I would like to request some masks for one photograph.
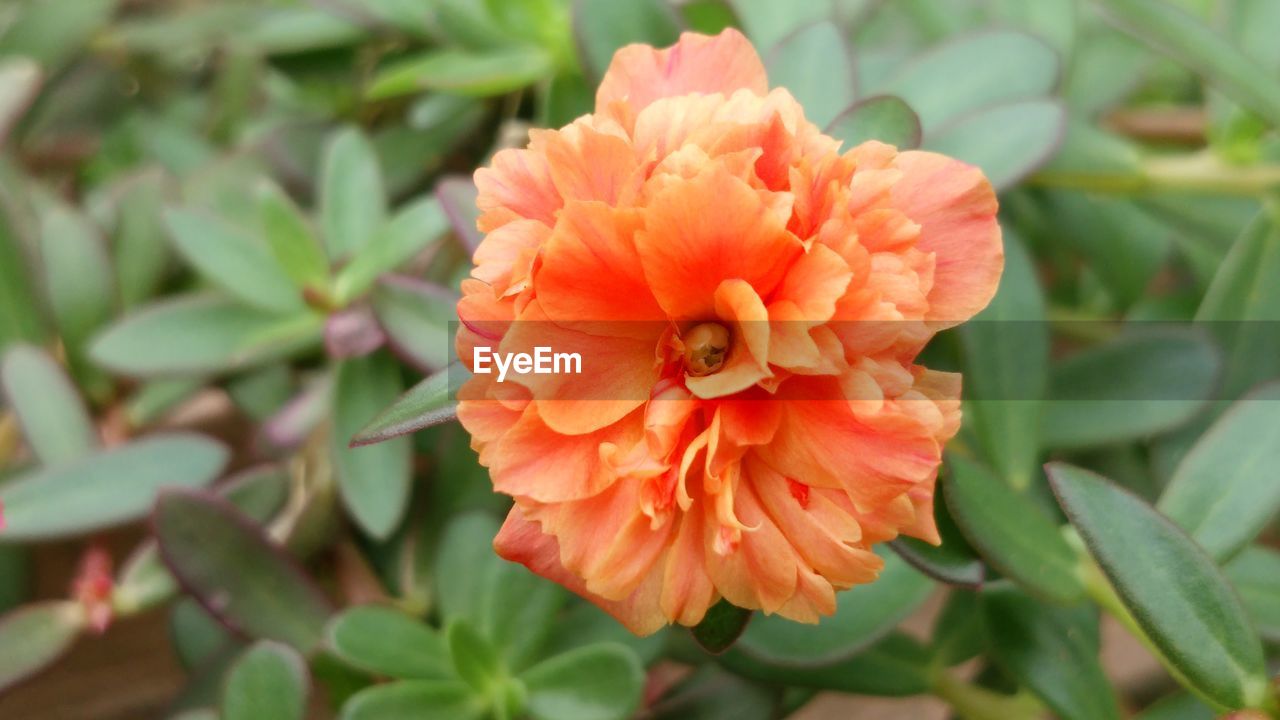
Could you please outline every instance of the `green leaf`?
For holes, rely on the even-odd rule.
[[[368,139],[356,128],[346,128],[333,135],[325,147],[321,170],[320,189],[320,224],[330,260],[341,260],[353,255],[367,244],[382,228],[386,215],[386,201],[382,176],[375,151]]]
[[[856,81],[852,52],[841,31],[828,19],[803,27],[786,37],[769,51],[766,58],[766,66],[771,86],[786,88],[803,106],[806,118],[821,127],[829,124],[855,101],[856,95]],[[815,67],[823,67],[823,73],[814,72]]]
[[[1134,720],[1215,720],[1219,715],[1190,693],[1178,693],[1164,698],[1150,706],[1140,714],[1134,716]]]
[[[360,40],[367,32],[360,25],[326,9],[302,5],[287,7],[266,7],[261,15],[240,28],[237,38],[248,46],[269,54],[284,54],[301,53],[350,45]]]
[[[118,373],[138,377],[215,373],[250,367],[287,356],[296,351],[319,343],[323,319],[310,313],[291,316],[268,314],[217,296],[197,295],[179,297],[141,309],[112,326],[96,338],[91,348],[91,355],[96,362]]]
[[[1204,21],[1160,0],[1101,0],[1104,11],[1123,28],[1202,76],[1215,88],[1262,117],[1273,127],[1280,126],[1280,86],[1271,73],[1238,50],[1231,42],[1215,33]]]
[[[1059,79],[1060,62],[1052,48],[1038,38],[1016,31],[995,30],[958,37],[927,52],[905,65],[874,91],[892,94],[902,98],[918,114],[927,137],[932,137],[937,130],[961,117],[974,115],[975,111],[1043,97],[1052,92]],[[1023,114],[1019,115],[989,116],[1001,122],[998,135],[1006,140],[1003,149],[1007,151],[1016,146],[1008,134],[1015,131],[1026,137],[1040,137],[1034,128],[1021,129],[1014,122],[1047,122],[1044,115]]]
[[[367,95],[369,100],[382,100],[432,90],[482,97],[504,94],[524,87],[546,76],[554,68],[550,56],[541,49],[529,47],[511,47],[481,53],[450,49],[428,51],[382,68],[375,74]]]
[[[922,138],[920,120],[913,110],[900,98],[888,95],[879,95],[860,100],[835,117],[825,129],[826,133],[842,141],[844,148],[853,148],[865,142],[874,140],[892,145],[904,150],[918,148]]]
[[[131,181],[119,203],[113,246],[116,277],[122,302],[126,309],[137,306],[154,295],[168,272],[172,257],[172,251],[162,220],[162,202],[164,194],[164,176],[159,172],[146,172]]]
[[[26,57],[7,57],[0,61],[0,145],[4,144],[11,130],[26,111],[38,92],[42,81],[41,69],[37,63]]]
[[[1250,543],[1268,524],[1280,508],[1280,482],[1276,482],[1275,469],[1280,466],[1280,382],[1263,386],[1237,402],[1203,435],[1181,462],[1160,499],[1157,508],[1185,530],[1218,562],[1225,561]]]
[[[1153,60],[1149,52],[1129,38],[1117,32],[1093,32],[1082,37],[1072,58],[1070,70],[1064,84],[1063,94],[1074,113],[1086,118],[1091,118],[1118,105],[1141,84],[1144,72]]]
[[[228,452],[223,446],[205,437],[192,434],[175,433],[148,436],[128,444],[90,454],[79,460],[29,472],[5,484],[0,490],[0,501],[4,505],[7,523],[0,540],[25,542],[74,536],[136,520],[149,511],[159,490],[166,487],[204,487],[214,480],[227,462]]]
[[[1016,492],[978,464],[953,455],[948,458],[949,471],[942,480],[944,495],[952,516],[963,533],[989,565],[1037,595],[1053,601],[1069,602],[1079,599],[1084,592],[1077,570],[1077,559],[1051,519],[1027,496]]]
[[[1260,705],[1268,695],[1268,681],[1261,644],[1249,623],[1242,605],[1210,558],[1187,535],[1136,496],[1090,472],[1056,462],[1047,466],[1050,482],[1059,501],[1128,612],[1189,686],[1210,700],[1228,709]]]
[[[879,550],[886,563],[878,579],[873,583],[852,588],[837,594],[837,608],[835,616],[824,618],[816,625],[799,624],[776,615],[755,617],[734,648],[762,662],[801,667],[814,667],[835,663],[852,657],[884,635],[919,606],[933,590],[934,585],[904,561],[885,550]]]
[[[454,620],[448,624],[445,633],[445,638],[454,670],[459,677],[476,691],[482,694],[490,694],[498,682],[503,671],[502,665],[497,653],[491,644],[464,620]]]
[[[67,13],[64,6],[56,3],[35,1],[16,4],[6,8],[6,25],[0,31],[0,56],[22,55],[37,61],[48,70],[55,70],[75,56],[100,28],[108,23],[116,9],[117,0],[80,0],[74,13]]]
[[[1061,146],[1066,132],[1067,118],[1065,109],[1059,101],[1042,99],[1022,101],[985,108],[932,131],[926,130],[925,148],[951,156],[980,167],[997,191],[1008,189],[1049,161]]]
[[[1010,587],[989,589],[982,594],[982,605],[991,651],[997,663],[1023,686],[1033,690],[1062,720],[1118,720],[1121,716],[1117,698],[1099,662],[1098,625],[1096,610],[1091,607],[1063,608],[1044,605]]]
[[[252,637],[279,640],[306,654],[320,644],[331,610],[327,599],[304,572],[250,520],[217,497],[188,490],[171,490],[160,495],[152,523],[166,564],[185,589],[197,599],[205,609],[226,624]]]
[[[1214,391],[1221,361],[1213,346],[1196,333],[1164,329],[1131,333],[1113,341],[1070,356],[1052,367],[1050,401],[1046,404],[1042,424],[1044,445],[1053,448],[1077,448],[1117,444],[1159,433],[1179,426],[1201,409]]]
[[[721,663],[736,673],[771,685],[784,684],[800,687],[886,697],[902,697],[929,693],[933,682],[930,651],[913,638],[894,630],[879,641],[848,659],[817,667],[799,666],[787,663],[774,664],[762,662],[736,649],[732,649],[719,659]]]
[[[300,720],[305,716],[309,681],[308,671],[302,658],[290,647],[269,641],[260,641],[243,653],[230,668],[223,693],[222,720]]]
[[[1251,546],[1239,553],[1224,570],[1261,635],[1271,643],[1280,643],[1280,551],[1262,546]]]
[[[70,366],[78,376],[83,374],[83,352],[86,341],[111,315],[114,303],[111,265],[98,229],[78,209],[52,200],[40,212],[40,252],[43,269],[43,282],[58,330],[68,350]]]
[[[221,622],[205,611],[197,601],[183,597],[174,604],[170,613],[168,629],[177,658],[186,670],[196,670],[216,660],[229,664],[233,652],[240,643]]]
[[[256,190],[260,222],[266,243],[276,261],[297,288],[324,288],[328,280],[329,263],[322,246],[306,219],[290,198],[276,184],[262,179]]]
[[[477,229],[479,210],[476,204],[478,193],[473,180],[469,177],[450,176],[444,178],[437,183],[436,194],[455,234],[468,253],[473,253],[484,236]]]
[[[1019,235],[1007,224],[1004,229],[1005,266],[996,295],[986,309],[958,329],[964,355],[966,392],[972,399],[964,408],[980,442],[984,456],[1014,490],[1025,490],[1037,474],[1043,399],[1048,386],[1049,362],[1049,339],[1044,298],[1032,259]]]
[[[1008,24],[1025,30],[1031,34],[1047,41],[1063,57],[1074,59],[1073,51],[1077,29],[1078,6],[1074,0],[1040,0],[1029,3],[1019,0],[994,0],[990,3],[993,23]]]
[[[83,628],[85,620],[82,608],[73,601],[48,601],[22,607],[0,617],[0,646],[6,649],[0,656],[0,691],[5,690],[40,671],[57,660],[69,649]]]
[[[520,677],[528,691],[528,714],[536,720],[626,720],[639,705],[645,680],[643,668],[633,654],[623,646],[612,644],[600,644],[581,648],[547,659],[523,673]]]
[[[510,669],[519,670],[536,658],[552,630],[555,617],[565,600],[565,594],[559,586],[530,572],[522,566],[499,558],[493,550],[493,541],[499,527],[495,519],[484,513],[472,512],[454,518],[445,528],[436,559],[435,577],[451,579],[437,585],[440,614],[447,620],[462,620],[488,640]]]
[[[18,218],[18,214],[13,207],[15,187],[8,182],[8,175],[0,165],[0,175],[6,182],[0,182],[0,353],[12,342],[24,341],[36,343],[41,341],[44,333],[42,317],[29,310],[38,306],[34,289],[35,279],[34,265],[29,261]]]
[[[165,221],[177,250],[201,275],[239,299],[257,308],[282,313],[301,311],[305,307],[302,297],[268,247],[258,239],[220,219],[206,213],[182,209],[171,209],[165,212]]]
[[[57,364],[42,351],[29,346],[19,345],[9,349],[0,361],[0,389],[22,427],[23,433],[36,456],[43,465],[50,466],[78,459],[98,446],[96,429],[77,390]]]
[[[382,442],[435,425],[453,420],[456,416],[456,403],[451,399],[450,384],[450,373],[461,371],[461,366],[454,364],[424,379],[383,410],[371,421],[357,432],[351,441],[354,447]]]
[[[549,656],[588,645],[604,642],[622,644],[629,648],[646,666],[654,662],[662,653],[666,634],[661,632],[644,637],[639,637],[631,633],[614,618],[592,603],[581,600],[573,600],[568,609],[559,615],[543,649],[544,653]]]
[[[935,493],[933,511],[942,545],[936,546],[917,539],[903,536],[889,543],[890,547],[901,557],[922,573],[938,581],[963,587],[979,587],[983,582],[987,573],[984,564],[966,540],[957,526],[940,494]]]
[[[454,325],[457,321],[457,295],[441,287],[419,282],[411,279],[392,276],[380,282],[373,296],[373,308],[379,322],[388,335],[391,347],[417,367],[427,370],[440,370],[455,360],[452,339]]]
[[[730,648],[742,634],[753,615],[753,611],[735,606],[723,599],[708,609],[701,622],[690,629],[692,636],[703,649],[712,654],[720,654]]]
[[[772,47],[793,32],[807,24],[831,17],[833,8],[831,0],[796,0],[786,3],[779,3],[774,0],[727,0],[746,34],[757,48],[764,50]]]
[[[395,269],[442,239],[449,228],[448,218],[436,197],[429,195],[401,210],[375,234],[369,243],[360,249],[348,265],[343,268],[335,282],[335,293],[341,302],[345,302],[363,293],[383,274]]]
[[[469,687],[457,682],[427,681],[406,681],[372,686],[355,694],[343,705],[339,720],[390,720],[402,718],[413,718],[417,720],[479,720],[487,716],[488,709],[481,698],[475,695]]]
[[[1196,314],[1196,322],[1204,324],[1226,354],[1221,396],[1232,400],[1259,382],[1280,376],[1280,307],[1280,284],[1272,282],[1280,273],[1280,228],[1272,211],[1263,211],[1235,240],[1213,279]]]
[[[395,609],[377,606],[365,606],[348,609],[329,623],[327,634],[329,647],[345,662],[368,672],[400,679],[449,679],[453,671],[444,641],[435,630]]]
[[[670,6],[660,0],[633,0],[629,2],[617,2],[613,0],[576,0],[573,5],[573,30],[582,64],[591,78],[598,81],[603,75],[617,50],[630,43],[642,43],[657,47],[664,47],[674,44],[678,39],[680,29],[679,24]]]
[[[403,516],[409,499],[411,475],[411,449],[407,438],[396,439],[370,447],[348,447],[351,438],[382,408],[394,400],[401,390],[399,370],[395,362],[382,352],[338,363],[334,388],[334,420],[332,446],[335,474],[344,504],[360,527],[374,538],[385,539],[393,532]]]

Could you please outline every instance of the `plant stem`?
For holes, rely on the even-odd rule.
[[[1041,186],[1073,189],[1110,194],[1133,195],[1166,191],[1185,191],[1238,196],[1257,197],[1264,196],[1280,188],[1280,165],[1233,166],[1222,161],[1209,150],[1198,153],[1174,156],[1158,156],[1146,158],[1134,171],[1048,171],[1036,174],[1030,179],[1030,183]]]
[[[1024,692],[1014,695],[1005,695],[964,681],[947,672],[940,672],[935,675],[932,690],[935,695],[948,703],[962,720],[1033,720],[1042,716],[1044,709],[1035,698]]]

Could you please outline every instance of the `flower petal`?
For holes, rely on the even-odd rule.
[[[637,112],[659,98],[698,93],[722,93],[726,95],[744,87],[759,95],[768,93],[767,75],[763,64],[749,41],[738,30],[726,29],[715,37],[684,32],[677,43],[671,47],[659,50],[647,45],[635,44],[624,47],[617,52],[603,78],[596,95],[597,108],[604,110],[613,102],[623,102]]]

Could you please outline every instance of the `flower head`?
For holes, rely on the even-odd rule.
[[[596,111],[557,131],[532,131],[529,147],[502,151],[476,177],[484,238],[459,304],[458,355],[469,363],[477,345],[513,353],[541,346],[582,355],[581,375],[523,375],[499,383],[493,374],[475,374],[460,392],[459,416],[498,489],[516,503],[494,544],[498,552],[590,598],[641,635],[669,623],[696,624],[718,599],[811,623],[835,610],[835,591],[875,580],[882,563],[870,547],[903,534],[938,543],[931,507],[942,447],[959,428],[959,377],[913,364],[933,333],[968,319],[991,300],[1004,262],[994,192],[979,170],[943,156],[870,143],[846,150],[804,118],[803,109],[785,89],[769,90],[763,65],[745,37],[730,29],[715,37],[687,34],[668,50],[634,45],[619,50],[597,93]]]

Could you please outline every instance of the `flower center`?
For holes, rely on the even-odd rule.
[[[723,367],[729,349],[730,339],[729,331],[723,326],[717,323],[702,323],[690,329],[683,337],[685,365],[690,375],[703,376],[715,373]]]

